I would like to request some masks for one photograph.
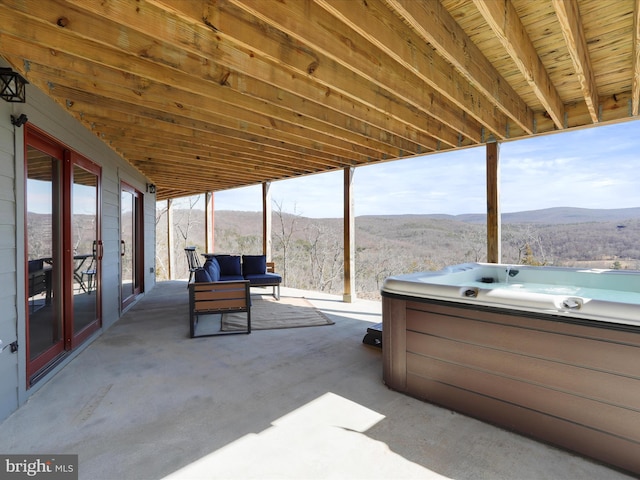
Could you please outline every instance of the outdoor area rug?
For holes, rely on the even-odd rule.
[[[263,330],[331,325],[335,323],[318,310],[305,298],[293,297],[283,297],[278,301],[270,296],[252,297],[251,316],[252,330]],[[246,313],[232,313],[222,315],[222,331],[246,330]]]

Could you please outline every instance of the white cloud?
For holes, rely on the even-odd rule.
[[[640,206],[640,121],[635,121],[508,142],[500,145],[500,168],[502,211],[507,212],[562,206],[590,208],[619,208]],[[360,167],[354,172],[355,215],[417,213],[482,213],[486,210],[485,185],[485,147],[477,147],[454,152],[449,152]],[[272,182],[272,199],[282,204],[283,210],[311,217],[341,217],[343,210],[343,171]],[[261,207],[261,186],[216,193],[216,209],[260,211]]]

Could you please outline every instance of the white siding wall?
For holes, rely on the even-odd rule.
[[[3,347],[17,340],[16,326],[18,314],[16,300],[17,285],[16,266],[16,205],[14,148],[13,127],[10,122],[11,105],[0,99],[0,339],[3,343]],[[9,347],[0,352],[0,420],[18,407],[18,355],[11,353]]]
[[[12,412],[55,373],[57,369],[31,389],[26,390],[25,327],[24,305],[25,283],[23,264],[24,254],[24,159],[22,139],[24,128],[14,129],[10,121],[10,114],[27,113],[29,122],[102,167],[102,238],[104,246],[102,281],[102,318],[103,330],[113,324],[120,317],[120,233],[119,217],[120,209],[120,180],[125,181],[144,193],[145,277],[145,291],[151,290],[155,284],[155,274],[151,272],[155,265],[155,197],[145,193],[147,179],[123,160],[104,143],[43,93],[28,84],[27,89],[27,103],[12,105],[0,100],[0,310],[0,338],[6,344],[18,340],[21,346],[18,354],[11,354],[7,348],[0,356],[0,421]]]

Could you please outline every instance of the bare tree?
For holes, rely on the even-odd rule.
[[[203,210],[195,208],[201,197],[197,195],[186,198],[186,208],[174,208],[173,225],[169,226],[177,233],[179,239],[174,247],[174,251],[170,254],[176,259],[184,259],[175,263],[174,278],[186,278],[188,271],[188,267],[183,249],[187,246],[194,245],[200,248],[204,247]],[[169,255],[167,241],[168,206],[164,203],[157,204],[156,215],[156,236],[157,240],[156,249],[156,275],[158,279],[168,279],[168,263]]]
[[[311,287],[320,291],[331,291],[334,284],[340,280],[343,269],[342,258],[343,260],[343,249],[341,244],[341,240],[335,231],[325,225],[315,223],[310,225],[307,231],[308,256],[310,269]]]
[[[274,212],[278,220],[278,228],[274,230],[273,234],[276,240],[274,244],[275,249],[279,249],[281,252],[282,266],[280,270],[282,274],[284,285],[288,285],[287,279],[289,267],[288,263],[289,259],[289,255],[292,247],[294,236],[297,230],[297,224],[301,217],[296,211],[295,205],[293,214],[286,214],[283,210],[283,206],[282,202],[274,201],[276,208]]]
[[[486,260],[487,251],[486,236],[486,226],[485,228],[479,229],[467,230],[462,232],[461,238],[468,249],[465,255],[465,261],[480,262]]]
[[[194,222],[193,219],[195,205],[197,204],[200,199],[201,195],[189,196],[188,199],[189,205],[183,218],[176,219],[174,227],[183,239],[183,248],[188,246],[189,234]],[[197,211],[201,213],[200,209]]]

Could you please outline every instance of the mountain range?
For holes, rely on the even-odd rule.
[[[544,209],[506,213],[502,213],[502,223],[521,224],[542,224],[546,225],[597,222],[622,221],[640,218],[640,207],[612,209],[593,209],[569,207],[555,207]],[[410,215],[396,215],[392,217],[418,217],[458,221],[466,223],[486,223],[486,214],[461,214],[457,215],[437,214],[420,214]]]

